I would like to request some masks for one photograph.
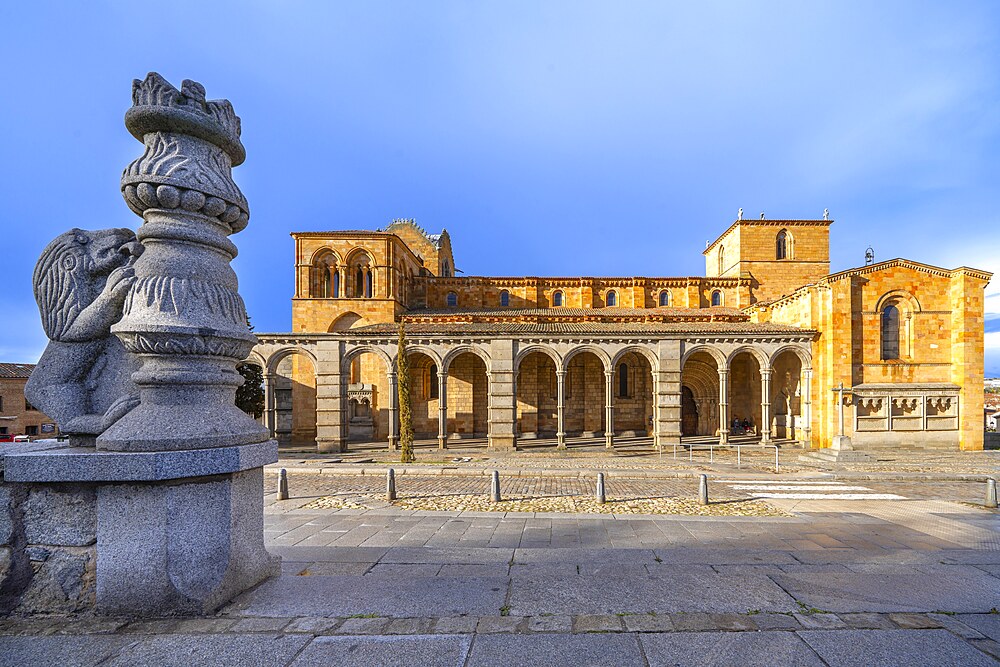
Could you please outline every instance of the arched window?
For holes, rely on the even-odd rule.
[[[363,268],[360,265],[355,272],[355,277],[354,294],[355,298],[361,298],[364,294],[364,285],[365,273]]]
[[[554,307],[559,307],[563,306],[563,295],[561,291],[555,291],[552,296],[552,303]]]
[[[311,274],[310,296],[314,298],[331,298],[339,296],[339,272],[336,256],[327,251],[314,261]]]
[[[881,355],[883,360],[900,359],[899,340],[900,318],[899,309],[893,305],[888,305],[883,310],[881,316]]]
[[[332,282],[332,291],[331,296],[334,298],[339,298],[340,294],[340,273],[335,269],[331,269],[333,273]]]
[[[785,230],[781,230],[776,237],[776,259],[779,260],[790,259],[789,244],[789,235]]]
[[[723,294],[721,290],[713,290],[711,297],[711,306],[723,306]]]
[[[457,307],[458,303],[458,295],[454,292],[449,292],[446,298],[446,302],[448,307]]]
[[[451,273],[450,269],[450,265],[448,261],[444,260],[442,264],[442,277],[450,277]]]
[[[365,298],[372,298],[373,294],[373,276],[370,269],[366,271],[365,278]]]
[[[619,365],[619,397],[625,398],[628,397],[628,369],[627,364],[623,363]]]
[[[718,252],[718,275],[722,275],[725,270],[725,257],[724,246],[720,245]]]
[[[670,305],[670,292],[666,290],[659,292],[658,303],[660,307],[665,307]]]
[[[612,307],[617,306],[617,294],[613,289],[607,292],[605,299],[607,307]]]
[[[437,368],[435,364],[431,364],[429,371],[429,390],[428,395],[430,399],[437,399],[439,396],[439,381]]]
[[[502,290],[500,294],[500,303],[501,307],[509,307],[510,293],[506,290]]]

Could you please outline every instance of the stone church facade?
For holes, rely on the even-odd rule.
[[[449,233],[429,234],[410,220],[398,220],[378,231],[295,232],[295,291],[292,301],[292,332],[262,334],[248,361],[264,369],[266,402],[264,422],[280,443],[341,452],[362,441],[398,446],[397,340],[400,323],[406,332],[416,438],[436,440],[441,449],[466,439],[507,450],[536,441],[557,448],[603,441],[608,449],[625,440],[661,447],[699,439],[727,443],[734,437],[815,448],[829,446],[839,427],[838,385],[844,384],[845,431],[857,448],[910,447],[974,450],[983,448],[983,337],[984,289],[992,274],[969,268],[945,269],[898,258],[831,274],[829,268],[830,220],[738,220],[705,249],[706,275],[681,277],[457,277]]]

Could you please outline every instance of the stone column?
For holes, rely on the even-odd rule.
[[[489,399],[489,448],[497,450],[516,450],[515,426],[516,422],[516,409],[514,355],[514,341],[507,339],[493,340],[490,346]]]
[[[770,405],[770,399],[772,368],[761,369],[762,396],[761,405],[762,412],[761,437],[761,445],[770,443],[770,426],[771,422]]]
[[[565,402],[564,398],[565,390],[565,379],[567,372],[564,370],[556,370],[557,386],[557,449],[566,449],[565,437],[564,416]]]
[[[729,422],[728,401],[729,396],[728,385],[728,369],[719,369],[720,388],[719,413],[720,446],[728,443],[730,426]]]
[[[264,425],[268,432],[269,438],[273,438],[275,431],[274,419],[275,417],[273,403],[274,400],[271,374],[265,372],[263,375],[264,401]]]
[[[438,447],[442,450],[446,449],[447,445],[447,398],[446,394],[447,390],[447,372],[441,369],[438,374]]]
[[[605,370],[606,384],[606,428],[605,432],[606,448],[613,449],[614,439],[613,408],[613,388],[614,372],[610,370]]]
[[[398,416],[398,387],[397,376],[395,372],[391,371],[387,373],[388,394],[387,400],[388,408],[388,445],[389,451],[396,451],[398,448],[398,430],[397,426]]]
[[[801,420],[803,425],[804,439],[803,446],[807,448],[811,447],[811,423],[812,419],[811,400],[811,392],[812,368],[804,368],[802,371],[802,384],[800,390]]]
[[[345,408],[345,385],[348,378],[342,374],[342,364],[341,345],[340,341],[319,341],[316,350],[317,359],[315,372],[316,378],[316,439],[318,452],[338,452],[342,453],[347,451],[347,438],[346,428],[348,417]]]
[[[655,402],[654,421],[654,432],[657,437],[655,441],[659,447],[680,443],[681,433],[682,370],[680,362],[681,356],[680,340],[660,340],[658,347],[658,371],[654,369],[654,398]]]

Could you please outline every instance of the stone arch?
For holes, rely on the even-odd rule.
[[[688,359],[692,356],[700,352],[707,354],[716,362],[717,368],[724,368],[727,360],[726,355],[718,348],[714,346],[705,344],[699,344],[685,350],[681,358],[681,365],[682,369]]]
[[[347,279],[341,287],[347,297],[352,298],[373,298],[376,290],[377,263],[374,256],[369,250],[356,246],[347,253],[345,260]]]
[[[811,363],[812,359],[810,350],[798,344],[788,344],[780,347],[771,354],[768,361],[768,366],[773,368],[778,357],[787,352],[792,352],[797,356],[803,368],[811,368]]]
[[[725,357],[714,347],[704,345],[695,347],[682,358],[681,372],[682,399],[685,387],[692,395],[688,408],[695,407],[695,412],[686,411],[682,402],[681,429],[684,436],[712,436],[719,428],[720,377],[718,372],[725,362]]]
[[[452,362],[456,358],[462,354],[467,353],[471,353],[477,356],[486,364],[486,368],[489,369],[491,364],[491,359],[488,353],[477,346],[469,345],[460,345],[450,349],[442,358],[441,363],[442,372],[447,372]]]
[[[919,313],[922,309],[918,300],[912,293],[904,290],[891,290],[880,296],[876,304],[875,312],[881,313],[887,305],[894,305],[901,302],[905,303],[909,306],[909,310],[914,313]]]
[[[809,356],[797,345],[784,345],[771,356],[771,368],[770,393],[768,397],[769,407],[769,433],[774,439],[804,440],[808,426],[805,422],[808,409],[804,405],[804,397],[808,397],[808,388],[804,387],[808,376],[806,372],[809,367]]]
[[[534,352],[540,352],[550,357],[555,364],[557,369],[562,368],[563,361],[560,355],[553,349],[544,345],[537,345],[530,345],[519,351],[514,360],[513,368],[515,376],[522,361],[529,355]]]
[[[600,359],[604,367],[605,372],[612,370],[611,359],[610,355],[605,351],[599,347],[589,344],[584,344],[575,347],[565,354],[562,360],[562,366],[557,365],[557,369],[567,370],[569,363],[574,357],[583,352],[588,352],[592,353]]]
[[[344,354],[341,361],[341,371],[342,375],[348,373],[350,368],[351,362],[357,357],[365,353],[372,353],[382,360],[387,372],[395,369],[395,358],[390,356],[384,349],[374,345],[359,345],[348,349]]]
[[[442,360],[440,355],[431,347],[420,345],[407,344],[406,351],[408,357],[418,353],[426,356],[431,359],[438,369],[442,369]]]
[[[730,353],[726,359],[726,367],[731,366],[733,360],[739,355],[744,353],[748,353],[756,360],[760,369],[763,370],[770,367],[770,360],[768,356],[758,348],[748,345],[742,345]]]
[[[316,447],[316,375],[318,368],[316,357],[310,351],[300,347],[286,347],[271,355],[268,361],[268,385],[271,396],[271,405],[265,406],[273,415],[273,433],[280,446]]]
[[[339,316],[331,322],[327,332],[332,332],[345,331],[360,326],[364,326],[365,322],[362,316],[355,312],[349,311]]]
[[[640,346],[629,346],[618,353],[612,362],[613,373],[611,394],[613,410],[612,430],[616,433],[628,437],[643,437],[651,435],[656,410],[654,377],[656,367],[655,358]]]
[[[323,246],[315,251],[311,256],[309,261],[310,265],[316,266],[317,261],[331,254],[338,266],[343,265],[344,261],[340,254],[334,249],[328,246]]]
[[[786,228],[782,228],[775,236],[775,260],[790,260],[794,259],[794,239],[791,231]]]
[[[318,362],[316,357],[309,349],[297,346],[289,346],[279,349],[268,356],[266,365],[264,366],[265,372],[272,374],[276,371],[277,365],[286,357],[292,354],[299,353],[305,355],[311,362],[316,369]]]
[[[240,363],[252,363],[261,367],[262,370],[266,372],[268,368],[267,362],[263,356],[255,350],[252,350],[248,356]]]
[[[636,353],[643,356],[649,363],[650,367],[654,373],[658,371],[658,359],[655,353],[647,347],[636,345],[630,345],[623,348],[616,353],[609,363],[612,369],[616,368],[621,359],[629,353]]]

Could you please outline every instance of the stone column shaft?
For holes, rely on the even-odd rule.
[[[447,434],[447,398],[446,394],[447,390],[447,372],[440,370],[438,376],[438,439],[438,447],[442,450],[446,448]]]
[[[394,451],[398,449],[398,427],[397,423],[398,419],[398,385],[396,373],[391,371],[387,373],[388,394],[389,394],[387,401],[388,413],[388,447],[390,451]]]
[[[770,406],[770,398],[772,369],[761,369],[762,394],[761,409],[762,409],[761,440],[761,444],[766,444],[770,442],[770,425],[771,421]]]
[[[812,368],[805,368],[802,372],[802,384],[800,390],[801,418],[803,426],[804,436],[804,447],[811,447],[812,416],[811,403],[811,392]]]
[[[613,391],[614,371],[605,370],[606,384],[606,428],[605,432],[606,448],[613,449],[614,439],[613,410]]]
[[[557,449],[566,449],[565,439],[564,414],[564,409],[565,379],[567,372],[563,370],[556,370],[557,386]]]
[[[728,376],[728,369],[719,369],[720,392],[719,409],[720,437],[719,441],[721,445],[727,444],[729,440],[729,430],[730,426],[729,421],[728,401],[729,397]]]

